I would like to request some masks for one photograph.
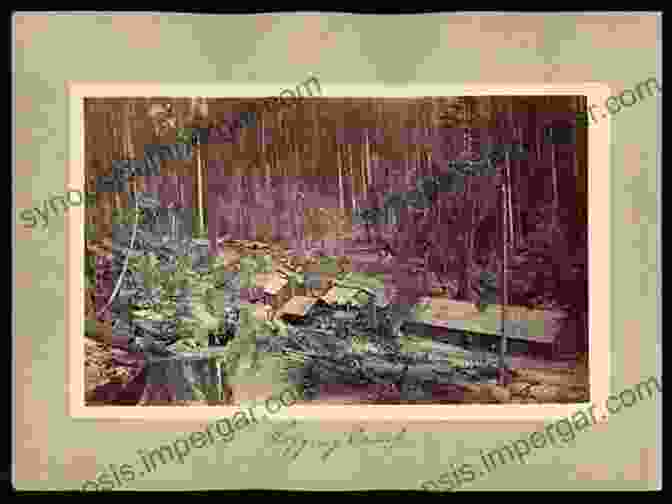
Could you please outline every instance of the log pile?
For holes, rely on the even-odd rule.
[[[445,350],[431,348],[426,352],[415,352],[401,353],[390,334],[376,336],[362,332],[362,325],[348,324],[347,318],[345,323],[336,323],[334,327],[319,328],[289,326],[286,333],[257,338],[258,351],[282,354],[287,361],[296,363],[288,373],[291,382],[304,387],[304,397],[310,400],[325,400],[329,394],[323,392],[336,385],[340,386],[361,387],[369,391],[367,399],[374,402],[389,401],[400,403],[424,401],[436,402],[435,392],[445,386],[462,387],[466,385],[491,381],[496,378],[496,368],[488,363],[470,368],[456,365],[448,358]],[[352,341],[364,337],[368,339],[365,350],[354,351]],[[332,316],[337,314],[342,312],[336,310]]]

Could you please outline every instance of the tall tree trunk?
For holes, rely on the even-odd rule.
[[[124,108],[122,105],[121,111],[115,110],[112,114],[113,123],[112,136],[114,144],[113,150],[115,154],[115,159],[124,159],[125,152],[124,151],[124,139],[121,133],[124,123],[122,117]],[[120,192],[115,192],[114,195],[115,208],[122,211],[122,200]]]
[[[124,136],[124,146],[125,156],[129,159],[135,159],[135,154],[134,145],[132,139],[132,131],[131,120],[133,116],[134,103],[128,101],[124,103],[122,111],[122,116]]]
[[[525,208],[526,202],[524,196],[526,191],[527,183],[523,174],[523,161],[517,161],[516,164],[515,177],[517,182],[515,184],[516,192],[515,203],[515,218],[514,229],[518,230],[514,237],[514,248],[517,249],[524,243],[525,239],[523,220],[523,208]],[[523,128],[519,127],[519,137],[522,144],[523,140]]]
[[[357,177],[355,171],[353,154],[353,150],[351,145],[346,145],[346,151],[348,155],[348,166],[350,193],[352,205],[351,207],[352,215],[356,212],[357,207],[356,194],[356,186],[355,182]]]
[[[468,262],[470,266],[473,265],[475,252],[475,245],[476,233],[478,225],[480,218],[480,198],[473,200],[473,208],[471,214],[472,218],[471,218],[469,238],[468,247]]]
[[[510,244],[515,243],[513,221],[512,198],[511,175],[511,165],[510,156],[507,152],[506,159],[506,166],[507,174],[506,172],[507,188],[507,216],[509,229],[508,234]]]
[[[260,108],[258,114],[258,121],[257,123],[259,130],[258,136],[259,140],[259,157],[261,164],[261,169],[265,176],[265,198],[272,202],[274,197],[272,188],[271,179],[270,163],[267,157],[266,133],[267,121],[265,120],[262,107]],[[271,211],[271,214],[268,219],[271,225],[270,236],[273,236],[276,229],[277,229],[275,212]],[[265,206],[265,213],[269,207]]]
[[[368,194],[369,189],[371,181],[371,147],[369,141],[368,129],[364,129],[364,146],[365,178],[366,182],[365,183],[364,194]]]
[[[537,162],[541,162],[543,159],[543,149],[544,145],[543,138],[543,119],[541,122],[538,117],[535,120],[535,124],[536,126],[534,134],[535,136],[536,146]]]
[[[194,146],[193,155],[196,165],[196,195],[197,217],[197,233],[201,234],[205,232],[204,210],[204,191],[205,193],[204,181],[202,151],[202,145]],[[194,126],[202,126],[203,119],[206,119],[208,114],[207,110],[208,106],[201,98],[192,98],[190,105],[189,120],[194,123]]]
[[[457,298],[468,302],[470,298],[469,286],[470,282],[469,272],[470,268],[470,243],[473,224],[473,206],[471,203],[471,188],[472,182],[470,177],[467,177],[465,184],[466,186],[462,204],[464,209],[462,213],[462,222],[468,218],[469,220],[469,227],[463,231],[463,239],[461,245],[460,278],[459,282]]]
[[[200,145],[194,148],[194,155],[196,159],[197,185],[197,193],[198,201],[197,199],[198,219],[198,234],[201,235],[205,232],[203,209],[204,208],[203,197],[204,188],[203,185],[202,158],[201,147]]]
[[[516,235],[513,216],[514,212],[513,203],[513,173],[514,163],[509,154],[507,156],[507,164],[506,168],[508,171],[506,175],[508,182],[507,192],[508,194],[508,208],[509,234],[511,247],[515,248],[518,241]],[[509,111],[509,130],[513,132],[510,144],[511,145],[519,139],[516,121],[514,113],[514,103],[513,98],[510,98],[508,107]],[[517,232],[521,232],[519,228]]]
[[[509,247],[509,240],[510,222],[507,223],[507,216],[510,216],[507,202],[510,201],[508,194],[510,190],[509,177],[509,171],[510,159],[508,151],[505,155],[505,170],[504,183],[502,187],[502,194],[503,208],[502,217],[504,222],[502,227],[503,231],[502,242],[503,251],[502,272],[502,289],[503,295],[501,313],[502,311],[502,334],[500,348],[500,368],[506,368],[506,358],[508,342],[507,325],[507,309],[509,302],[509,296],[508,287],[509,281],[508,277]]]
[[[550,148],[551,150],[552,183],[553,185],[553,229],[557,230],[559,211],[559,203],[558,182],[558,178],[556,158],[556,152],[555,145],[551,142]]]
[[[114,196],[108,192],[106,193],[102,193],[98,200],[98,204],[100,207],[99,217],[102,221],[97,225],[104,231],[98,234],[104,239],[109,238],[111,234],[111,227]],[[107,174],[110,168],[113,155],[109,149],[105,149],[105,153],[103,159],[103,165],[102,170],[104,174]],[[113,126],[111,119],[111,113],[103,113],[105,124],[105,131],[111,134]]]
[[[339,145],[336,145],[337,165],[338,173],[339,195],[339,209],[343,212],[345,209],[344,185],[343,182],[343,163],[341,151]]]

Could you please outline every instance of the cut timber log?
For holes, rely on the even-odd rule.
[[[310,352],[290,352],[295,356],[301,356],[307,363],[308,375],[312,377],[314,383],[323,385],[339,383],[350,384],[379,384],[383,385],[413,383],[433,383],[438,385],[455,383],[460,381],[460,377],[456,372],[455,368],[446,361],[436,361],[429,363],[412,362],[412,359],[406,359],[406,362],[393,362],[376,356],[351,353],[337,356],[317,354]]]
[[[316,303],[317,299],[312,297],[302,296],[294,296],[277,312],[276,317],[280,318],[286,316],[294,318],[301,318],[305,317],[312,306]]]

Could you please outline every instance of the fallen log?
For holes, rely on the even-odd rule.
[[[449,384],[456,381],[466,381],[466,377],[460,380],[454,368],[443,361],[428,363],[423,363],[403,362],[390,362],[376,357],[359,355],[352,353],[336,356],[323,355],[304,352],[291,352],[290,355],[297,356],[310,362],[311,376],[319,383],[331,383],[335,382],[348,383],[395,384],[431,382],[438,384]]]
[[[405,369],[409,366],[401,363],[388,362],[383,360],[378,359],[374,361],[368,360],[363,361],[362,367],[365,372],[381,376],[401,376],[405,371]]]

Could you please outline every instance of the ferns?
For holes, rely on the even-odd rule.
[[[353,334],[351,347],[353,352],[358,353],[362,353],[366,352],[369,348],[369,342],[367,337],[361,334]]]
[[[268,322],[257,319],[253,312],[255,306],[243,304],[238,311],[235,292],[217,288],[221,284],[231,284],[237,274],[223,268],[216,258],[211,258],[207,272],[198,272],[193,269],[190,256],[177,257],[172,269],[159,268],[159,260],[153,253],[139,258],[132,258],[131,269],[140,273],[144,287],[152,293],[140,298],[150,300],[145,306],[135,306],[131,312],[134,317],[163,322],[174,327],[174,335],[177,341],[171,345],[171,350],[179,352],[197,352],[213,345],[226,345],[216,359],[216,364],[226,376],[235,376],[243,370],[257,370],[260,363],[260,356],[257,351],[256,339],[258,334],[287,336],[288,327],[280,321]],[[270,273],[273,269],[272,257],[266,256],[245,257],[240,260],[240,288],[254,286],[256,273]],[[185,303],[184,294],[189,294],[190,316],[185,316],[177,313]],[[212,391],[203,390],[202,395],[212,397]]]
[[[256,260],[257,262],[257,266],[260,272],[265,273],[271,273],[273,270],[272,256],[268,255],[262,256],[257,256]]]
[[[256,334],[264,328],[262,321],[256,319],[252,312],[253,308],[251,305],[241,306],[240,313],[240,322],[238,332],[234,337],[227,345],[223,352],[226,369],[228,375],[237,375],[241,369],[241,365],[245,363],[248,369],[257,369],[259,357],[256,346]]]
[[[426,317],[431,316],[431,306],[430,302],[421,302],[414,307],[413,314],[416,319],[421,320],[425,319]]]
[[[288,271],[286,274],[291,292],[293,293],[296,288],[300,286],[304,286],[306,282],[305,283],[305,279],[304,274],[291,271]]]
[[[270,330],[274,334],[276,334],[282,337],[287,337],[289,333],[288,325],[278,319],[270,321],[264,321],[264,327]]]
[[[163,271],[158,268],[159,261],[155,254],[152,253],[132,260],[131,268],[141,273],[144,289],[151,292],[158,288],[159,292],[158,301],[151,302],[149,306],[137,307],[131,312],[135,318],[142,318],[166,321],[176,316],[178,289],[197,291],[192,293],[192,317],[177,317],[176,334],[178,340],[186,340],[175,348],[179,351],[190,351],[208,347],[208,332],[220,329],[220,321],[212,314],[207,302],[208,287],[210,283],[207,275],[201,279],[191,268],[191,258],[187,256],[178,257],[174,271]]]
[[[112,223],[125,226],[130,226],[134,224],[136,215],[137,213],[138,219],[139,224],[146,222],[146,217],[145,213],[143,209],[121,208],[114,208],[112,212]]]

